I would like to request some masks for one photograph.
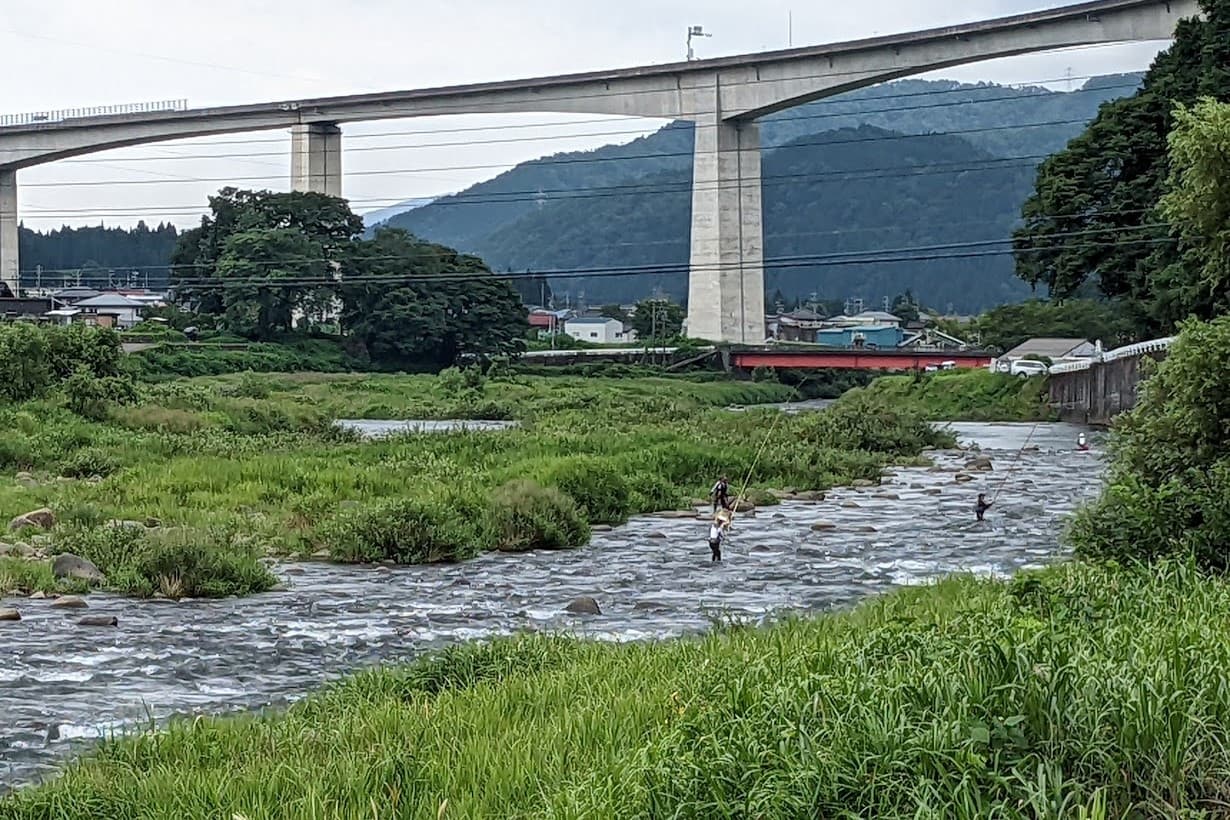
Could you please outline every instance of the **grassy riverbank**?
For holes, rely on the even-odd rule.
[[[460,647],[407,668],[364,673],[296,705],[286,715],[181,721],[165,733],[108,743],[54,782],[0,800],[2,818],[139,817],[166,810],[180,817],[453,817],[844,816],[913,818],[1195,816],[1182,811],[1219,810],[1230,770],[1230,690],[1223,685],[1230,635],[1217,625],[1230,618],[1230,587],[1177,564],[1132,572],[1071,564],[1004,583],[956,577],[933,587],[904,590],[842,614],[757,629],[727,629],[702,639],[623,645],[533,636]]]
[[[10,433],[0,445],[0,469],[23,478],[0,480],[0,516],[6,520],[38,507],[52,507],[58,519],[49,544],[29,544],[44,551],[67,550],[95,562],[121,593],[203,596],[258,591],[274,583],[258,562],[267,553],[327,556],[341,561],[410,563],[465,559],[489,549],[561,548],[586,543],[590,524],[619,524],[632,514],[683,507],[723,472],[739,487],[755,463],[753,488],[820,489],[858,479],[876,480],[885,463],[913,460],[922,448],[947,441],[919,419],[868,396],[853,395],[832,412],[791,416],[769,409],[732,413],[725,407],[788,400],[792,390],[777,383],[694,382],[683,379],[485,378],[450,370],[437,376],[244,375],[171,382],[144,387],[133,404],[106,407],[97,420],[84,419],[53,398],[0,409],[0,422]],[[409,435],[376,442],[355,440],[332,427],[335,418],[508,419],[520,426],[508,432]],[[25,590],[47,574],[0,570],[0,580]]]
[[[979,368],[907,375],[879,377],[865,389],[875,397],[905,408],[931,421],[1023,422],[1053,420],[1053,412],[1048,408],[1043,377],[1024,378],[1002,374]]]

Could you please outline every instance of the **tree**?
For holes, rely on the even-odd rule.
[[[1024,224],[1015,234],[1017,275],[1033,286],[1046,286],[1053,296],[1064,298],[1076,294],[1088,280],[1095,279],[1103,295],[1125,298],[1145,334],[1169,329],[1174,315],[1166,306],[1171,275],[1157,276],[1180,260],[1175,244],[1167,242],[1168,220],[1156,208],[1164,192],[1170,168],[1166,140],[1173,125],[1175,104],[1193,102],[1204,94],[1224,101],[1230,96],[1230,0],[1201,0],[1205,18],[1180,21],[1171,47],[1157,58],[1136,95],[1104,104],[1087,130],[1039,167],[1034,193],[1023,207]]]
[[[520,353],[527,328],[526,311],[515,288],[492,274],[481,260],[438,245],[420,241],[401,229],[381,228],[371,240],[356,243],[345,276],[359,277],[359,283],[341,285],[343,327],[365,346],[372,361],[391,366],[438,368],[455,364],[466,354],[483,358]]]
[[[890,312],[900,318],[904,321],[909,322],[917,321],[920,316],[919,306],[911,290],[907,288],[903,293],[898,295],[891,303]]]
[[[1206,98],[1193,107],[1179,106],[1175,112],[1176,126],[1169,139],[1170,175],[1166,192],[1159,205],[1159,212],[1175,226],[1171,233],[1178,239],[1177,258],[1163,269],[1155,279],[1160,291],[1155,300],[1155,315],[1169,324],[1190,316],[1207,319],[1230,311],[1230,105]]]
[[[325,281],[329,277],[330,267],[325,247],[294,228],[250,229],[229,235],[215,269],[226,327],[234,332],[252,339],[268,340],[291,331],[296,308],[302,307],[307,296],[316,297],[322,286],[307,283]]]
[[[639,339],[657,342],[673,339],[680,336],[686,314],[682,306],[663,299],[645,299],[636,304],[630,323],[635,330]]]
[[[1014,347],[1030,338],[1040,337],[1079,338],[1093,341],[1101,340],[1106,348],[1112,348],[1133,340],[1132,321],[1119,304],[1113,302],[1075,299],[1062,302],[1051,302],[1040,300],[999,306],[978,317],[968,326],[953,334],[963,338],[974,333],[978,334],[983,345],[1005,351]]]
[[[599,311],[600,315],[626,322],[628,319],[628,315],[619,304],[608,304],[602,306]]]

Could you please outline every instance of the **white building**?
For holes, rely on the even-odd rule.
[[[567,319],[565,323],[564,330],[567,335],[578,340],[598,344],[630,343],[635,341],[636,335],[635,330],[625,326],[623,322],[617,319],[598,316],[600,317],[582,317]]]
[[[72,304],[72,308],[79,310],[82,314],[91,314],[114,317],[115,326],[119,328],[131,327],[141,321],[140,312],[147,307],[145,303],[120,294],[110,293],[105,293],[89,298],[83,299]]]

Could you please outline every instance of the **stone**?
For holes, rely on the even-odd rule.
[[[860,526],[855,528],[851,531],[858,533],[874,533],[878,532],[877,528],[870,526]]]
[[[857,479],[852,482],[851,486],[858,488],[866,488],[870,487],[875,486],[875,482],[865,479]]]
[[[798,500],[818,502],[826,500],[826,494],[824,491],[816,490],[810,491],[803,491],[796,494]]]
[[[827,521],[818,521],[811,524],[810,529],[813,531],[826,531],[836,529],[836,525],[834,523]]]
[[[733,503],[734,512],[739,513],[746,513],[753,512],[756,508],[755,504],[748,500],[744,499],[741,499]]]
[[[101,584],[106,582],[105,575],[92,562],[70,553],[64,553],[56,556],[52,563],[52,571],[56,578],[70,578],[83,580],[91,584]]]
[[[840,506],[844,508],[859,508],[862,506],[854,501],[849,500],[841,502]]]
[[[938,488],[929,488],[924,491],[925,494],[930,495],[942,495],[942,489]]]
[[[593,533],[611,532],[614,528],[610,525],[591,525],[590,529],[592,534]]]
[[[46,599],[47,597],[46,593],[42,590],[36,590],[30,594],[29,598],[32,600],[39,600]]]
[[[19,610],[8,608],[0,608],[0,622],[16,622],[21,620],[21,616]]]
[[[597,601],[593,598],[588,596],[582,596],[575,599],[566,606],[565,611],[575,614],[584,614],[601,615],[602,613]]]
[[[160,528],[162,525],[161,519],[154,517],[149,517],[144,520],[144,525],[146,528],[153,529]]]
[[[875,494],[874,498],[889,500],[899,500],[899,495],[892,493],[883,492]]]
[[[965,483],[970,482],[974,480],[972,476],[962,473],[958,473],[954,476],[954,480],[958,483]]]
[[[965,470],[980,471],[993,471],[993,466],[992,461],[989,457],[981,456],[967,461],[965,465]]]
[[[31,488],[39,486],[38,482],[31,473],[22,471],[16,474],[14,478],[16,483],[24,487]]]
[[[13,518],[10,522],[9,531],[17,531],[27,527],[33,527],[45,530],[52,529],[55,525],[55,516],[52,510],[48,508],[41,508]]]
[[[661,532],[650,532],[646,537],[650,539],[663,540],[667,538],[665,534]]]
[[[88,608],[86,601],[77,596],[68,595],[56,599],[52,602],[51,606],[55,608],[70,609],[79,609]]]
[[[326,549],[322,549],[324,550],[319,550],[313,553],[311,557],[315,560],[328,560],[331,555],[330,551]]]
[[[98,627],[118,627],[118,618],[113,615],[93,615],[86,616],[77,621],[77,624],[81,626]]]

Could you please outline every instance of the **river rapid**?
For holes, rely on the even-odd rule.
[[[574,551],[487,555],[463,564],[398,568],[340,566],[320,563],[276,565],[287,591],[219,601],[139,602],[96,593],[88,598],[90,614],[115,614],[120,625],[113,629],[77,627],[80,612],[56,611],[47,601],[10,598],[0,604],[21,610],[21,622],[0,624],[0,792],[53,774],[57,765],[108,731],[174,715],[206,714],[287,704],[329,680],[361,667],[408,660],[433,647],[527,629],[569,631],[602,639],[631,640],[672,636],[705,630],[715,615],[757,620],[782,610],[817,611],[849,605],[874,593],[960,571],[996,576],[1044,564],[1064,555],[1057,538],[1066,515],[1098,492],[1102,467],[1095,435],[1093,454],[1074,451],[1078,427],[1061,424],[951,424],[961,440],[978,445],[995,465],[966,484],[955,480],[970,453],[958,451],[932,453],[936,467],[893,470],[880,487],[832,490],[822,502],[787,502],[738,517],[720,565],[709,562],[706,517],[646,516],[594,536],[589,546]],[[972,508],[978,492],[1001,493],[985,522],[976,522]],[[593,596],[602,615],[572,615],[564,609],[577,596]],[[812,530],[821,520],[832,529]]]

